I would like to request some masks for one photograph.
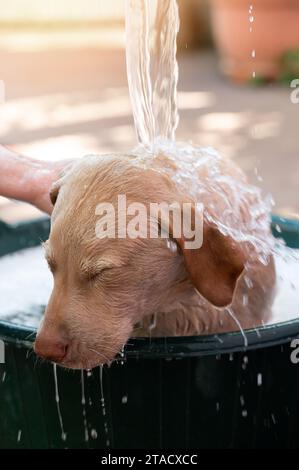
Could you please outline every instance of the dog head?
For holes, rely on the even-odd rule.
[[[166,238],[160,236],[165,229],[165,214],[162,210],[154,216],[149,211],[150,203],[179,203],[175,210],[180,211],[183,203],[190,203],[190,215],[191,225],[196,228],[197,207],[187,196],[179,194],[175,184],[164,174],[135,165],[132,156],[85,157],[52,187],[51,198],[54,206],[49,240],[45,243],[45,254],[54,277],[54,288],[36,339],[35,348],[37,354],[71,368],[89,368],[111,361],[130,337],[134,327],[143,317],[163,311],[166,304],[173,301],[172,297],[178,285],[192,285],[204,297],[217,307],[228,305],[232,300],[237,280],[243,269],[245,260],[242,251],[231,238],[222,234],[217,227],[203,218],[203,225],[199,226],[203,233],[203,239],[200,247],[188,248],[184,234],[177,236],[174,229],[174,215],[168,219],[169,231]],[[125,206],[120,204],[119,195],[125,196]],[[145,216],[143,229],[139,226]],[[135,218],[139,208],[139,217]],[[124,234],[123,227],[128,230]]]

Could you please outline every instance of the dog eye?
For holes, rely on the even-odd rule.
[[[87,279],[89,282],[93,282],[99,278],[101,274],[101,272],[96,272],[94,273],[88,273],[87,278]]]
[[[87,274],[87,278],[88,282],[92,283],[101,278],[104,274],[106,272],[112,268],[106,267],[100,270],[101,271],[90,272]]]

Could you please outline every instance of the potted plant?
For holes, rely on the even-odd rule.
[[[265,79],[277,79],[282,71],[282,63],[286,52],[299,49],[299,0],[210,0],[211,6],[212,28],[215,42],[219,50],[221,62],[221,68],[224,74],[237,81],[243,81]]]

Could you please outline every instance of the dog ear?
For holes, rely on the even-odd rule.
[[[61,187],[61,181],[59,180],[55,182],[51,186],[49,194],[50,198],[50,199],[53,205],[54,206],[58,197],[59,191]]]
[[[244,269],[246,257],[241,245],[228,235],[224,235],[215,224],[206,219],[202,218],[202,223],[198,230],[202,230],[202,243],[200,247],[192,248],[189,240],[186,240],[183,235],[179,238],[174,238],[179,246],[184,257],[185,266],[191,281],[200,294],[217,307],[224,307],[230,305],[233,299],[234,294],[237,282]],[[195,213],[196,210],[193,205],[192,210],[193,213],[192,218],[194,227]]]
[[[65,164],[64,165],[61,170],[60,176],[58,178],[52,185],[50,189],[49,196],[51,201],[53,205],[54,206],[56,202],[61,188],[65,182],[73,167],[75,167],[76,161],[71,160],[69,161],[61,161],[61,164]]]

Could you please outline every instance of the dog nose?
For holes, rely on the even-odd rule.
[[[68,346],[67,342],[61,339],[58,340],[52,336],[38,335],[35,341],[34,348],[35,353],[39,356],[43,358],[57,363],[62,362],[66,355]]]

